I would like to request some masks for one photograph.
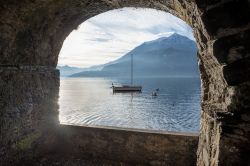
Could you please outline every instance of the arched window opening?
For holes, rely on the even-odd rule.
[[[72,32],[65,41],[59,56],[59,63],[58,67],[61,73],[60,94],[59,104],[60,108],[60,122],[66,124],[96,126],[106,126],[154,130],[186,132],[198,132],[200,120],[200,79],[196,57],[197,49],[191,28],[186,23],[174,16],[168,13],[151,9],[144,9],[125,8],[117,10],[113,10],[96,16],[86,21],[78,27],[78,29]],[[122,86],[131,84],[142,86],[142,93],[113,93],[112,85]]]

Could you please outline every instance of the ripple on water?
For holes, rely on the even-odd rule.
[[[111,80],[99,78],[80,78],[76,79],[69,78],[67,79],[62,79],[60,86],[60,96],[59,100],[60,110],[60,121],[63,123],[86,125],[97,125],[136,128],[173,131],[198,132],[199,128],[200,108],[200,83],[199,79],[182,79],[181,81],[178,79],[160,79],[159,84],[153,84],[151,79],[145,79],[137,80],[139,84],[143,85],[143,92],[139,94],[113,94],[111,89],[109,88],[112,82],[124,82],[127,80]],[[151,92],[156,88],[161,88],[158,97],[152,97]]]

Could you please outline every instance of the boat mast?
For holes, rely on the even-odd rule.
[[[131,54],[131,87],[133,84],[133,54]]]

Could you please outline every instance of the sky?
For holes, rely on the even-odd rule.
[[[124,55],[131,50],[144,42],[154,40],[163,37],[167,37],[174,33],[177,33],[188,37],[194,41],[192,28],[183,21],[169,13],[153,9],[149,9],[121,8],[123,9],[112,10],[93,17],[82,23],[77,29],[72,31],[69,36],[65,40],[59,55],[58,65],[60,66],[67,65],[75,67],[80,67],[84,68],[109,62],[117,59]]]

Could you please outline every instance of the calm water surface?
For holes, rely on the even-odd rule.
[[[59,103],[60,107],[60,122],[79,125],[91,125],[112,126],[130,128],[150,129],[157,130],[191,132],[198,132],[199,128],[200,112],[200,78],[142,78],[135,80],[136,84],[142,85],[143,89],[142,93],[129,93],[123,94],[119,93],[113,94],[111,87],[112,82],[116,85],[129,83],[129,79],[87,78],[61,78],[60,93]],[[160,89],[158,96],[152,98],[151,94],[156,88]]]

